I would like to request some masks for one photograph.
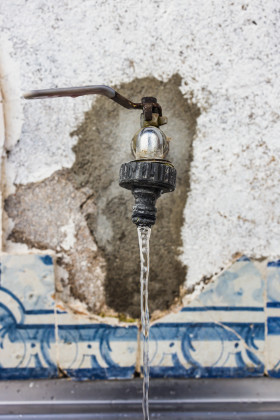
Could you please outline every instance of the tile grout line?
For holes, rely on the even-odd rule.
[[[53,264],[54,284],[54,299],[55,303],[54,310],[54,317],[55,337],[55,346],[56,352],[55,350],[56,356],[56,362],[57,374],[59,377],[59,359],[60,361],[59,354],[59,342],[58,323],[57,303],[56,283],[56,273],[55,266],[56,262],[54,257],[52,257],[53,259]]]
[[[265,260],[265,265],[263,273],[264,275],[264,294],[263,292],[264,300],[264,312],[265,316],[264,329],[264,375],[268,376],[268,368],[267,370],[268,364],[268,359],[267,344],[268,344],[267,340],[268,336],[267,317],[267,285],[268,263],[268,259]]]
[[[141,348],[141,334],[140,325],[138,325],[137,332],[137,344],[136,357],[135,372],[141,374],[141,353],[142,355]]]
[[[59,337],[58,332],[58,324],[57,313],[56,304],[55,307],[54,311],[55,331],[55,339],[56,359],[56,363],[57,373],[59,373],[59,345],[58,341]]]

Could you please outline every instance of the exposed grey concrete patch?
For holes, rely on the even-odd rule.
[[[139,317],[139,254],[136,227],[130,221],[133,199],[131,193],[120,189],[118,185],[119,168],[122,163],[133,159],[130,154],[130,141],[139,126],[139,112],[122,109],[104,98],[99,98],[91,110],[85,114],[85,120],[73,134],[78,136],[79,140],[74,149],[77,158],[71,170],[75,178],[77,188],[88,188],[94,190],[97,212],[92,211],[87,216],[88,225],[99,247],[103,250],[107,265],[105,288],[107,304],[116,311],[135,317]],[[143,96],[156,96],[169,120],[169,124],[163,128],[167,135],[172,136],[170,159],[178,170],[177,188],[175,193],[165,195],[158,200],[158,216],[156,225],[152,228],[151,243],[151,255],[149,295],[151,311],[168,309],[180,294],[180,287],[185,281],[186,269],[178,260],[181,244],[180,230],[183,223],[183,211],[186,201],[189,182],[188,174],[190,162],[192,158],[192,143],[196,128],[196,119],[199,114],[197,107],[189,105],[179,90],[181,80],[179,76],[175,76],[166,83],[161,82],[153,78],[137,79],[130,83],[120,86],[119,91],[136,102]]]
[[[57,286],[61,299],[67,303],[72,296],[85,303],[90,311],[106,313],[108,306],[123,317],[139,317],[140,298],[139,275],[139,253],[136,227],[130,221],[133,202],[131,192],[121,189],[118,184],[119,170],[121,164],[132,160],[130,152],[130,141],[139,127],[140,112],[126,110],[105,98],[100,97],[86,114],[83,122],[72,135],[78,136],[78,142],[74,148],[76,159],[73,168],[57,172],[49,178],[41,182],[17,187],[16,194],[9,196],[6,201],[5,208],[9,217],[13,219],[14,226],[9,239],[15,242],[24,243],[31,247],[55,250],[58,255],[57,262],[61,268]],[[156,96],[169,120],[169,124],[162,129],[172,138],[169,158],[174,164],[178,172],[177,187],[174,193],[162,196],[158,201],[158,217],[151,236],[151,270],[149,291],[151,312],[168,310],[180,296],[180,289],[186,278],[186,269],[178,259],[182,244],[180,236],[189,183],[189,167],[192,156],[192,144],[196,129],[196,121],[199,111],[194,105],[190,106],[180,93],[181,78],[175,75],[165,84],[153,78],[137,79],[130,83],[119,86],[119,91],[133,100],[138,101],[143,96]]]
[[[76,191],[71,182],[70,172],[66,170],[57,172],[49,178],[39,183],[32,183],[25,186],[18,186],[16,194],[7,197],[5,204],[5,209],[15,224],[9,239],[17,242],[24,243],[31,247],[42,249],[52,249],[56,251],[58,256],[57,261],[58,265],[65,269],[60,272],[66,274],[62,277],[57,278],[57,290],[61,298],[66,302],[74,295],[87,304],[92,311],[98,312],[104,309],[104,260],[89,231],[83,213],[89,204],[94,209],[94,203],[89,199],[85,206],[81,206],[87,199],[89,192],[81,189]]]

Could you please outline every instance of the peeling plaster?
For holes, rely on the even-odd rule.
[[[3,229],[3,174],[4,172],[3,168],[4,160],[3,153],[4,137],[5,133],[4,126],[3,102],[2,98],[1,89],[0,90],[0,251],[2,251],[3,239],[2,241]]]
[[[185,222],[182,232],[183,246],[182,262],[189,267],[185,287],[190,288],[206,277],[210,277],[228,264],[236,253],[243,253],[249,256],[280,258],[280,221],[279,216],[280,198],[280,150],[279,143],[280,119],[279,96],[280,92],[279,21],[278,3],[274,0],[245,3],[239,0],[230,3],[204,0],[149,2],[95,2],[94,7],[89,7],[88,1],[74,0],[69,4],[52,0],[26,3],[22,0],[12,0],[1,5],[2,31],[12,44],[12,59],[21,66],[21,89],[90,84],[119,84],[150,75],[164,81],[177,72],[182,78],[181,92],[202,110],[193,147],[193,157],[189,198],[184,214]],[[75,157],[71,149],[78,139],[68,134],[83,120],[83,112],[88,110],[93,102],[90,97],[75,100],[65,99],[33,102],[25,105],[24,124],[19,143],[12,149],[7,162],[7,176],[10,184],[26,184],[42,180],[63,167],[72,167]]]
[[[56,278],[58,297],[70,305],[73,296],[79,299],[92,311],[98,313],[104,309],[104,289],[105,267],[104,259],[89,231],[86,221],[80,207],[87,197],[87,192],[82,189],[78,191],[73,187],[68,171],[61,171],[41,182],[18,187],[17,193],[9,196],[5,202],[5,208],[15,222],[8,239],[16,243],[22,243],[29,247],[43,250],[50,249],[56,254],[56,262],[58,267],[56,271]],[[88,201],[87,205],[94,209],[94,203]],[[83,205],[83,211],[87,211],[87,206]]]
[[[5,137],[0,140],[6,151],[10,151],[20,139],[24,119],[22,102],[21,101],[21,95],[20,64],[12,57],[13,49],[13,44],[3,35],[1,35],[0,40],[0,85],[2,97],[5,131]]]

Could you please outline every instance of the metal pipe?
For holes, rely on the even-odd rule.
[[[108,86],[104,85],[92,85],[88,86],[78,87],[62,88],[58,88],[37,90],[33,90],[23,93],[23,98],[28,99],[42,99],[47,98],[66,97],[70,97],[74,98],[85,95],[96,94],[105,96],[127,109],[142,109],[143,105],[140,103],[135,103],[121,95],[112,88]]]

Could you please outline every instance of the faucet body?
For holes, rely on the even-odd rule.
[[[156,201],[161,195],[161,194],[174,191],[176,184],[176,170],[172,164],[166,159],[169,149],[169,142],[164,133],[159,129],[159,125],[165,124],[167,120],[156,112],[152,112],[152,117],[148,122],[144,112],[141,116],[141,130],[133,137],[132,141],[131,148],[136,160],[122,164],[120,170],[119,186],[131,190],[135,200],[135,205],[133,206],[132,221],[138,226],[146,226],[150,227],[155,224],[157,211],[156,206]],[[156,98],[143,98],[142,103],[149,103],[150,99],[153,103],[157,103]]]

